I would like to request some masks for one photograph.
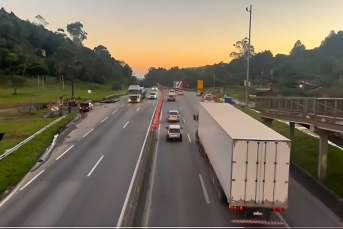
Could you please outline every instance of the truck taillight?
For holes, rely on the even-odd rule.
[[[272,211],[275,212],[282,212],[285,210],[281,208],[272,208]]]
[[[242,207],[232,206],[234,207],[230,206],[229,208],[233,210],[237,210],[242,211],[245,209]]]
[[[169,137],[169,133],[167,133],[167,137]]]

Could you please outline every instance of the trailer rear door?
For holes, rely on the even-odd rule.
[[[238,140],[234,142],[232,160],[232,171],[231,198],[229,202],[231,206],[281,207],[287,207],[287,206],[289,171],[290,153],[290,142],[284,141],[258,141],[254,140],[250,141],[246,140]]]

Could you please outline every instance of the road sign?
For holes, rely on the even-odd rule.
[[[203,90],[203,80],[198,80],[197,83],[197,89],[199,90]]]

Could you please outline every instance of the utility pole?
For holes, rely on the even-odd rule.
[[[74,98],[74,73],[72,73],[72,98]]]
[[[246,93],[245,106],[248,107],[248,103],[249,89],[249,74],[250,60],[251,38],[251,26],[252,10],[252,5],[250,5],[250,9],[246,8],[247,12],[251,13],[250,14],[249,25],[249,35],[248,50],[247,67],[247,71],[246,88]]]

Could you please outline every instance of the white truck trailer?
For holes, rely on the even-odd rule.
[[[272,211],[283,212],[288,206],[288,190],[290,157],[291,141],[228,103],[207,103],[201,102],[199,112],[193,117],[197,122],[196,139],[201,155],[206,158],[209,163],[210,175],[220,200],[228,203],[230,209],[244,212],[244,219],[248,219],[252,221],[268,221]]]

